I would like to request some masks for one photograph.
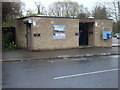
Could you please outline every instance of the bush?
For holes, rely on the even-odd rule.
[[[2,26],[3,27],[14,27],[15,26],[14,23],[10,22],[4,22]]]
[[[2,46],[4,51],[5,50],[16,50],[17,48],[17,47],[14,42],[10,43],[6,43],[4,41]]]
[[[11,27],[5,27],[3,28],[2,29],[2,49],[5,50],[16,50],[17,48],[15,44],[15,29]]]

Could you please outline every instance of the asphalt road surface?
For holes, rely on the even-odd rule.
[[[118,88],[118,56],[116,55],[112,55],[114,56],[103,56],[93,57],[77,58],[69,59],[65,58],[64,60],[62,59],[51,60],[41,61],[15,62],[4,62],[3,65],[3,88]]]

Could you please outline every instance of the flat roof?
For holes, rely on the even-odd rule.
[[[114,19],[109,19],[97,18],[83,18],[71,17],[63,17],[51,16],[27,16],[25,17],[21,17],[16,19],[16,20],[23,19],[31,17],[35,17],[48,18],[61,18],[74,19],[94,19],[107,20],[112,20]]]

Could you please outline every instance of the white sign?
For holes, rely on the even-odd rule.
[[[33,25],[36,26],[38,24],[35,22],[33,22]]]
[[[65,25],[53,25],[53,39],[65,39]]]

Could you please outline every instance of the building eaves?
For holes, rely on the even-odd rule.
[[[28,16],[24,17],[21,17],[14,20],[16,20],[23,19],[31,17],[35,17],[46,18],[60,18],[73,19],[93,19],[106,20],[112,20],[114,19],[109,19],[97,18],[82,18],[70,17],[63,17],[51,16]]]

